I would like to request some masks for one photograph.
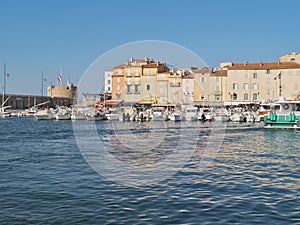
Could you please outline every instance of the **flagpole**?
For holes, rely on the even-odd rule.
[[[279,79],[279,97],[281,97],[282,93],[281,79],[281,71],[278,76],[280,77],[278,77]]]

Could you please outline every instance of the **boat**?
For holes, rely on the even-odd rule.
[[[188,106],[185,108],[185,112],[184,116],[186,121],[197,121],[198,119],[198,108],[193,106]]]
[[[168,115],[169,120],[176,122],[183,120],[182,119],[182,113],[180,111],[176,110],[176,111],[171,112],[169,116]]]
[[[285,100],[284,98],[280,98],[278,102],[279,106],[280,106],[279,110],[274,110],[268,114],[264,115],[264,128],[275,129],[300,129],[300,101],[298,100]]]
[[[161,121],[163,120],[163,116],[165,111],[164,107],[153,107],[152,110],[152,114],[151,116],[152,120],[157,121]]]
[[[107,120],[112,120],[116,121],[114,120],[119,120],[119,112],[117,108],[109,108],[107,114],[106,112],[106,116],[105,114]]]
[[[83,107],[80,107],[76,106],[77,107],[72,108],[71,116],[71,120],[84,120],[88,119],[86,117],[87,110]]]
[[[260,122],[264,120],[264,115],[268,114],[273,110],[279,110],[280,106],[279,104],[267,102],[262,102],[264,103],[261,103],[259,108],[256,114],[255,118],[255,122]]]
[[[34,117],[38,120],[50,120],[55,119],[55,113],[56,113],[52,108],[50,109],[46,109],[37,111],[34,115]]]
[[[103,112],[96,111],[92,112],[88,112],[86,115],[86,119],[89,121],[96,121],[105,120],[106,118],[105,113]]]
[[[222,114],[216,114],[214,117],[214,121],[219,122],[226,122],[230,121],[230,117],[228,115]]]
[[[55,115],[56,120],[70,120],[71,118],[71,113],[69,108],[64,106],[60,106],[58,109],[56,114]]]

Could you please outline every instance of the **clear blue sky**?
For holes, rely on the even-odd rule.
[[[40,94],[41,84],[41,71],[44,70],[44,75],[47,80],[44,85],[56,84],[56,78],[62,66],[63,72],[63,80],[64,84],[69,76],[74,83],[80,78],[88,66],[97,58],[109,50],[125,43],[143,40],[160,40],[173,42],[188,48],[195,52],[210,66],[218,66],[221,61],[276,61],[278,57],[291,51],[300,51],[300,31],[299,27],[300,15],[300,1],[243,0],[229,1],[217,0],[205,1],[194,1],[190,0],[178,1],[159,0],[149,1],[133,0],[129,1],[67,0],[0,0],[0,60],[1,88],[3,84],[3,62],[7,63],[7,72],[11,75],[7,80],[7,93],[21,93]]]

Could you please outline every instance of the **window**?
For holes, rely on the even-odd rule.
[[[110,86],[109,88],[108,86],[107,91],[110,92],[111,90]]]
[[[258,85],[259,84],[255,83],[253,85],[253,90],[257,90],[258,89]]]
[[[206,78],[205,77],[201,77],[201,83],[205,83],[206,82]]]
[[[135,75],[138,76],[139,76],[139,70],[137,69],[135,69]]]
[[[120,86],[118,84],[117,89],[118,92],[120,90]]]
[[[127,75],[130,76],[131,74],[131,73],[130,69],[127,69]]]
[[[116,94],[116,98],[117,100],[121,99],[121,94]]]
[[[139,93],[140,91],[140,86],[136,85],[135,86],[135,93]]]
[[[248,73],[247,71],[244,75],[244,78],[247,79],[248,79]]]
[[[233,83],[233,88],[231,89],[236,90],[238,89],[238,84],[237,83]]]
[[[249,88],[249,84],[248,83],[244,83],[244,90],[248,90]]]
[[[150,90],[150,85],[147,85],[146,88],[146,90]]]
[[[246,92],[244,95],[244,99],[245,101],[249,100],[249,96]]]
[[[107,80],[107,84],[110,85],[111,84],[111,80]]]
[[[255,93],[253,95],[253,101],[257,101],[258,99],[258,95],[259,94]]]
[[[132,90],[132,86],[126,86],[126,90],[129,94]]]
[[[163,92],[163,88],[160,88],[160,94],[164,93]]]
[[[117,78],[117,82],[120,83],[120,78]]]
[[[131,79],[129,78],[127,78],[127,84],[131,84]]]
[[[238,96],[237,93],[233,93],[232,96],[232,100],[237,100]]]
[[[270,69],[267,69],[266,72],[268,74],[270,74]]]
[[[253,73],[253,79],[257,79],[258,78],[258,74],[256,73],[257,72]]]

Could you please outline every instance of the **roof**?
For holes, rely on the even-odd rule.
[[[125,64],[120,64],[116,66],[112,69],[123,69],[125,66]]]
[[[244,63],[233,63],[230,65],[225,66],[225,68],[228,68],[228,70],[258,70],[277,69],[295,69],[299,68],[300,70],[300,64],[299,64],[295,62],[266,62],[250,63],[246,62]]]
[[[213,72],[212,75],[215,76],[227,76],[227,70],[217,70]]]

